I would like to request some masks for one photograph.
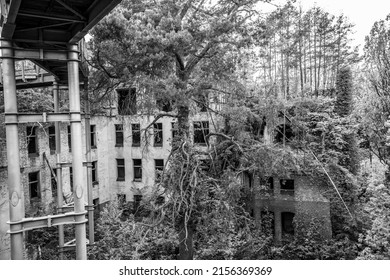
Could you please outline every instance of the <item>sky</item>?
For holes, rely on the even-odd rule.
[[[364,44],[364,39],[369,33],[375,21],[378,21],[385,18],[390,12],[390,0],[297,0],[297,3],[301,3],[304,10],[306,10],[316,5],[322,8],[326,11],[337,16],[342,13],[349,18],[350,22],[355,24],[353,40],[355,40],[355,45],[361,45],[361,51]],[[274,0],[275,3],[284,3],[287,1],[278,0]]]

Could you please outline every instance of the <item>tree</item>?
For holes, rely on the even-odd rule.
[[[112,88],[122,83],[124,87],[137,87],[142,96],[143,109],[152,103],[156,93],[174,104],[176,114],[169,113],[169,116],[177,116],[178,132],[173,142],[171,161],[168,177],[173,175],[175,179],[163,185],[171,198],[176,211],[175,224],[180,240],[180,259],[189,259],[193,258],[193,238],[199,214],[196,210],[202,192],[198,193],[203,186],[193,178],[200,166],[194,164],[195,155],[189,133],[189,117],[192,102],[197,101],[200,94],[207,90],[217,90],[222,85],[229,87],[235,79],[234,75],[240,49],[249,44],[251,37],[262,31],[253,27],[253,23],[258,21],[257,13],[254,8],[255,0],[238,1],[222,0],[211,3],[199,0],[174,1],[168,0],[155,1],[145,0],[126,0],[93,30],[91,43],[93,56],[92,65],[97,69],[92,79],[94,86],[92,91],[101,93],[99,100],[108,94]]]

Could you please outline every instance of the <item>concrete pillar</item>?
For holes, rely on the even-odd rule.
[[[14,54],[11,41],[1,39],[2,61],[2,68],[4,91],[5,119],[8,167],[7,166],[8,176],[8,181],[10,221],[11,223],[21,221],[25,215],[23,193],[23,189],[20,176],[20,162],[18,128],[18,118],[15,73],[15,65],[13,57]],[[11,233],[11,259],[15,260],[19,260],[23,259],[23,232]],[[15,231],[22,230],[22,225],[15,225],[11,228]]]
[[[77,44],[69,45],[68,56],[69,104],[71,119],[71,145],[73,161],[72,163],[73,173],[74,195],[74,209],[75,213],[85,212],[84,201],[84,197],[86,194],[86,189],[83,183],[83,165],[82,138],[80,104],[79,75],[79,69],[78,48]],[[85,260],[87,257],[86,244],[86,233],[85,216],[77,216],[75,228],[76,236],[76,259],[81,260]]]
[[[63,208],[63,193],[62,178],[61,153],[61,143],[60,126],[60,122],[55,122],[55,135],[56,141],[55,145],[56,151],[56,165],[57,187],[57,204],[58,214],[63,213],[62,206]],[[53,90],[54,106],[54,112],[59,112],[59,90],[58,83],[54,81],[52,92]],[[63,249],[64,243],[64,228],[63,224],[58,226],[59,236],[59,247]],[[61,249],[60,254],[60,258],[63,259],[63,253]]]
[[[86,149],[87,171],[87,178],[88,206],[88,220],[89,244],[94,244],[94,211],[93,207],[92,176],[92,165],[91,150],[90,117],[90,106],[88,92],[88,85],[87,81],[84,81],[85,106],[85,123],[86,145]]]
[[[282,240],[282,229],[281,212],[276,210],[274,211],[274,215],[275,237],[275,241],[276,243],[280,243]]]

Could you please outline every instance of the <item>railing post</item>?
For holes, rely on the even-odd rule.
[[[82,141],[80,96],[79,81],[79,60],[78,58],[79,54],[77,44],[73,44],[69,46],[68,53],[68,66],[69,100],[69,105],[71,117],[71,145],[73,161],[72,160],[74,191],[74,209],[75,213],[85,212],[84,201],[84,197],[86,194],[86,189],[83,185],[83,162]],[[77,216],[79,224],[76,222],[75,230],[76,234],[76,259],[81,260],[87,259],[86,240],[86,230],[85,219],[81,216]]]
[[[23,192],[20,175],[20,154],[18,130],[16,85],[15,80],[15,63],[13,58],[13,53],[12,42],[7,40],[1,39],[2,57],[2,68],[4,91],[4,99],[6,123],[5,122],[6,130],[7,156],[8,165],[7,169],[8,173],[8,181],[10,220],[12,222],[17,222],[22,220],[25,214]],[[11,234],[11,259],[15,260],[19,260],[23,259],[23,233]],[[17,230],[22,228],[16,228]]]

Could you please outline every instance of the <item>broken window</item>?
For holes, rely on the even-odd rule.
[[[133,167],[134,181],[142,181],[142,159],[133,159]]]
[[[178,129],[177,124],[178,123],[172,122],[171,125],[172,136],[172,140],[176,137]]]
[[[294,235],[294,218],[295,214],[291,212],[283,212],[281,213],[282,227],[282,234],[285,235]]]
[[[137,113],[137,106],[136,102],[137,102],[136,88],[132,88],[128,89],[119,89],[117,90],[118,96],[118,114],[121,115],[132,115]]]
[[[69,167],[69,171],[70,183],[70,191],[73,192],[73,168],[71,167]]]
[[[29,185],[30,197],[32,199],[36,198],[40,198],[40,190],[39,175],[39,171],[37,172],[33,172],[28,174],[29,181]]]
[[[294,195],[294,180],[292,179],[281,179],[280,182],[280,194],[293,195]]]
[[[49,145],[50,153],[53,154],[55,153],[56,149],[56,143],[55,126],[50,126],[48,130],[49,134]]]
[[[207,121],[198,121],[193,123],[194,129],[194,143],[197,144],[205,145],[207,144],[206,137],[209,133],[209,122]]]
[[[275,141],[279,143],[287,143],[291,141],[294,136],[294,134],[292,128],[290,124],[282,124],[276,127]]]
[[[121,124],[115,124],[115,137],[116,141],[115,146],[118,147],[123,147],[124,140],[123,133],[123,125]]]
[[[67,127],[67,132],[68,144],[69,152],[71,152],[71,128],[69,124]]]
[[[125,181],[125,160],[123,159],[116,159],[117,163],[117,181]]]
[[[139,123],[137,124],[132,124],[132,146],[134,147],[138,147],[140,146],[141,136],[140,128],[140,124]]]
[[[90,142],[91,148],[96,148],[97,143],[96,140],[96,125],[90,125]]]
[[[162,175],[164,168],[164,160],[162,159],[155,159],[155,181],[158,182],[161,180]]]
[[[157,147],[162,147],[163,145],[163,127],[162,123],[154,123],[153,128],[154,126],[154,146]]]
[[[57,197],[57,191],[58,187],[57,186],[57,182],[55,177],[53,173],[54,172],[55,173],[56,173],[56,169],[53,169],[53,172],[51,172],[50,171],[51,175],[51,185],[52,197]]]
[[[33,157],[38,156],[38,144],[37,140],[36,127],[29,126],[28,125],[26,129],[28,153],[29,157]]]
[[[92,184],[98,184],[98,178],[97,165],[97,161],[93,161],[92,164]]]

